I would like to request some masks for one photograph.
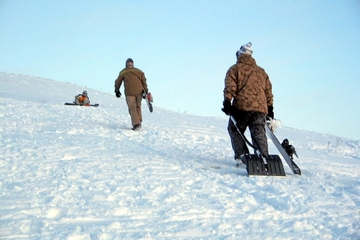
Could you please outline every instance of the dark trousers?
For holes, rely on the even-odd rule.
[[[269,154],[268,150],[268,146],[265,128],[266,120],[266,114],[258,112],[249,112],[241,111],[236,113],[237,114],[233,116],[236,120],[239,129],[243,134],[248,126],[249,128],[252,142],[255,147],[259,150],[262,155],[266,156]],[[237,130],[231,119],[229,119],[228,130],[231,140],[232,147],[235,155],[235,159],[239,158],[243,154],[249,153],[249,150],[245,142]]]

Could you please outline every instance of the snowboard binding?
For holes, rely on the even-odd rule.
[[[291,146],[288,139],[284,139],[282,143],[281,144],[284,149],[291,159],[293,160],[294,158],[293,156],[295,155],[298,159],[298,156],[296,152],[295,148],[292,144]]]

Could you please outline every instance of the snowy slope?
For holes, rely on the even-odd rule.
[[[295,147],[300,158],[295,159],[302,171],[302,176],[293,175],[284,162],[287,178],[267,177],[248,177],[245,168],[236,168],[226,128],[228,119],[185,115],[156,108],[156,96],[154,96],[154,113],[149,113],[143,103],[143,128],[138,133],[130,130],[130,120],[124,99],[83,87],[29,76],[0,73],[0,239],[360,239],[360,142],[312,132],[301,131],[283,126],[275,132],[280,140],[288,138]],[[64,106],[64,102],[71,102],[74,96],[84,90],[88,91],[91,103],[100,103],[99,108],[89,107]],[[270,153],[276,153],[275,148],[270,143]]]

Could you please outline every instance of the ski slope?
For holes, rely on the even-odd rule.
[[[226,118],[201,117],[176,113],[156,107],[156,95],[154,91],[154,112],[150,113],[143,101],[143,126],[140,132],[132,131],[125,100],[103,92],[67,83],[23,75],[0,73],[0,239],[325,239],[360,239],[360,141],[299,130],[284,126],[278,127],[275,133],[280,140],[288,138],[300,157],[295,160],[303,172],[301,176],[292,174],[285,162],[286,177],[248,177],[245,167],[236,168],[228,135]],[[91,103],[100,103],[99,107],[64,106],[64,102],[71,102],[76,94],[87,90]],[[275,147],[269,142],[270,153],[277,153]],[[111,79],[103,84],[114,84]]]

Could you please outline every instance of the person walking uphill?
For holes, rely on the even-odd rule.
[[[274,118],[273,105],[272,85],[265,70],[258,66],[255,60],[252,56],[252,44],[249,42],[241,47],[236,53],[237,60],[236,64],[230,67],[226,74],[225,81],[225,86],[223,92],[224,98],[222,111],[227,115],[232,115],[237,122],[239,129],[243,134],[248,126],[253,144],[260,152],[264,157],[268,157],[268,147],[265,127],[266,121],[266,117]],[[237,130],[233,122],[229,118],[228,128],[228,132],[230,136],[235,159],[239,165],[240,160],[246,165],[245,154],[249,153],[248,147]]]
[[[130,58],[126,60],[125,67],[119,74],[119,75],[115,82],[115,94],[117,98],[121,98],[120,87],[124,81],[124,93],[125,95],[129,113],[131,117],[132,129],[138,131],[141,127],[142,118],[141,103],[143,96],[143,92],[148,93],[148,88],[146,80],[145,75],[140,69],[134,67],[134,61]]]

